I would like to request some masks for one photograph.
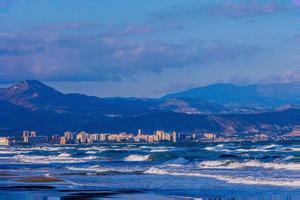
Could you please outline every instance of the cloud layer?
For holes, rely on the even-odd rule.
[[[32,33],[4,34],[0,35],[0,74],[2,81],[18,80],[19,79],[33,79],[65,81],[74,81],[97,80],[101,81],[112,80],[132,79],[137,72],[146,72],[159,73],[166,68],[182,68],[192,65],[200,67],[207,63],[225,61],[231,61],[254,53],[258,50],[253,47],[231,43],[216,41],[208,41],[194,40],[186,41],[177,44],[158,41],[142,41],[131,39],[124,37],[117,37],[118,34],[144,34],[153,29],[150,28],[134,27],[126,27],[123,29],[111,29],[109,34],[100,33],[71,35],[63,33],[58,33],[52,30],[58,27],[59,25]],[[64,28],[78,28],[83,25],[77,25],[69,26],[63,25]]]
[[[300,5],[299,0],[289,1],[274,1],[270,0],[264,1],[255,0],[247,1],[239,1],[229,0],[227,1],[219,1],[206,3],[200,2],[194,3],[189,5],[181,6],[174,6],[164,10],[157,10],[151,13],[151,16],[155,19],[172,19],[180,17],[198,17],[205,16],[225,18],[232,18],[241,19],[239,18],[267,15],[285,12],[297,12]]]

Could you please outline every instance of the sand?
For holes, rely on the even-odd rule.
[[[43,183],[50,182],[61,182],[65,180],[63,180],[58,178],[45,176],[29,176],[31,177],[27,177],[17,180],[17,182],[45,182]]]

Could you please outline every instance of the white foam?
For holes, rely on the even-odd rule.
[[[271,144],[269,145],[265,145],[261,148],[265,149],[269,149],[279,147],[283,147],[281,145]]]
[[[62,146],[58,147],[45,146],[41,147],[43,146],[39,146],[35,147],[25,148],[20,148],[20,150],[28,150],[35,151],[33,150],[44,151],[48,151],[46,152],[52,151],[50,152],[55,151],[59,151],[66,150],[75,149],[75,147]]]
[[[0,150],[0,154],[25,154],[33,152],[31,151],[26,151],[11,149],[13,150],[7,149],[5,150]]]
[[[92,146],[90,147],[86,147],[78,148],[78,150],[89,151],[94,151],[103,152],[108,150],[112,150],[111,149],[97,146]]]
[[[296,152],[300,152],[300,147],[287,147],[285,148],[281,149],[285,151]]]
[[[273,169],[290,170],[295,171],[299,171],[300,169],[300,163],[287,163],[267,162],[260,162],[256,160],[251,160],[243,162],[240,162],[228,160],[217,161],[211,160],[213,161],[206,161],[200,162],[198,166],[201,168],[208,169],[233,169],[251,167],[256,167]]]
[[[149,150],[149,152],[164,152],[177,150],[178,149],[174,147],[162,146],[141,146],[138,148],[142,149]]]
[[[215,146],[211,147],[212,146],[203,148],[208,151],[224,152],[231,152],[233,151],[225,148],[222,147],[224,146],[220,146],[219,145]]]
[[[84,153],[89,154],[97,154],[97,151],[87,151]]]
[[[71,154],[67,153],[62,153],[57,156],[61,158],[67,157],[71,157]]]
[[[141,146],[138,148],[143,149],[147,149],[158,148],[155,146]],[[160,148],[164,147],[165,146],[160,146]]]
[[[147,174],[153,174],[168,175],[173,175],[172,173],[164,169],[159,168],[155,167],[151,167],[147,170],[143,172]]]
[[[200,168],[209,169],[214,168],[212,169],[218,168],[227,169],[238,168],[235,166],[229,165],[231,164],[229,163],[233,161],[225,160],[221,161],[215,160],[211,160],[209,161],[203,161],[198,164],[198,165]]]
[[[150,155],[142,155],[132,154],[124,158],[124,161],[145,161],[149,160]]]
[[[166,152],[170,150],[167,149],[154,149],[150,150],[150,152]]]
[[[204,149],[208,151],[214,151],[215,149],[215,147],[205,147]]]
[[[97,172],[105,172],[109,171],[109,169],[102,167],[98,165],[94,165],[96,166],[84,167],[67,167],[67,169],[77,171],[82,171]]]
[[[24,163],[42,164],[59,163],[82,163],[87,162],[91,160],[97,159],[99,157],[91,156],[80,158],[73,158],[70,154],[66,153],[62,153],[57,156],[45,156],[29,155],[31,156],[23,155],[17,155],[11,158],[16,161],[18,161]]]
[[[170,171],[168,170],[155,167],[152,167],[147,170],[143,172],[146,174],[150,174],[167,175],[181,176],[200,177],[213,178],[219,180],[224,181],[228,183],[238,184],[255,185],[268,185],[279,186],[296,187],[300,187],[300,180],[294,180],[287,178],[274,178],[270,179],[262,178],[255,178],[250,176],[244,177],[238,177],[221,175],[213,174],[208,174],[196,172],[182,172]]]
[[[215,146],[211,146],[204,148],[204,149],[208,151],[225,152],[265,152],[276,151],[280,151],[284,149],[282,145],[270,144],[271,145],[258,146],[254,148],[244,148],[230,149],[226,148],[226,146],[222,144],[220,144]]]

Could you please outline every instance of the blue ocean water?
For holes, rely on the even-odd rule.
[[[300,199],[300,142],[259,142],[253,143],[246,142],[242,143],[166,144],[104,144],[55,146],[17,146],[0,148],[0,199],[15,199],[19,200],[44,199],[121,199],[218,199],[255,200],[262,199],[275,200],[284,199],[289,200]],[[25,182],[21,180],[33,176],[42,176],[60,178],[62,182]]]

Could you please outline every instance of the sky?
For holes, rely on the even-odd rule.
[[[114,96],[157,97],[174,92],[215,83],[225,82],[237,84],[269,83],[278,82],[296,82],[300,80],[300,0],[154,0],[148,1],[132,0],[0,0],[0,84],[5,85],[23,80],[32,79],[43,81],[63,92],[77,92],[101,97]]]

